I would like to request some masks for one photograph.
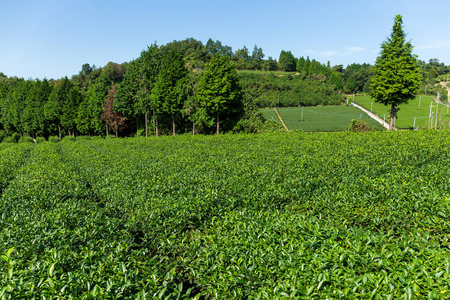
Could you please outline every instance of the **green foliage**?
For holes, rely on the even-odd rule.
[[[390,117],[391,115],[391,128],[397,111],[397,106],[403,103],[407,103],[409,100],[414,99],[419,90],[422,77],[414,55],[412,53],[413,46],[405,40],[406,36],[403,30],[402,16],[396,15],[391,35],[381,46],[381,54],[377,57],[370,86],[370,95],[374,98],[376,102],[391,106]]]
[[[296,69],[296,62],[294,57],[291,51],[286,51],[282,50],[280,54],[278,63],[279,65],[279,69],[283,71],[290,72],[294,72]]]
[[[81,132],[83,133],[104,134],[105,124],[102,120],[101,117],[103,110],[103,106],[109,90],[111,86],[111,82],[105,72],[102,72],[97,80],[90,88],[88,92],[87,103],[87,115],[82,117],[85,119],[88,119],[89,128],[89,132]]]
[[[12,137],[13,142],[17,143],[19,141],[20,137],[21,137],[19,133],[15,132],[14,132],[11,137]]]
[[[28,136],[21,136],[18,141],[18,143],[34,143],[33,138],[32,138]]]
[[[56,143],[60,141],[59,137],[55,136],[50,136],[48,139],[48,141],[52,143]]]
[[[352,119],[349,128],[349,130],[353,132],[366,132],[370,131],[370,128],[365,121],[358,119]]]
[[[93,138],[90,136],[77,136],[76,139],[77,141],[86,140],[90,140]]]
[[[73,136],[64,136],[62,140],[64,142],[72,142],[76,141],[76,138]]]
[[[449,131],[416,131],[412,132],[370,132],[363,135],[349,133],[301,133],[207,136],[149,139],[86,140],[75,143],[0,145],[0,208],[0,297],[28,299],[54,298],[143,299],[274,299],[279,298],[302,299],[386,299],[393,298],[446,299],[449,294],[450,258],[447,239],[450,228],[448,197]]]
[[[6,134],[4,130],[0,130],[0,144],[4,139],[5,137],[6,139]]]
[[[16,141],[12,138],[14,137],[8,136],[4,138],[2,142],[5,143],[15,143],[18,141]]]
[[[303,77],[300,75],[292,75],[288,73],[275,74],[266,72],[265,73],[253,72],[238,72],[239,80],[243,90],[247,94],[252,98],[255,105],[260,108],[281,106],[285,107],[302,105],[303,106],[326,105],[334,105],[342,103],[342,96],[337,93],[333,84],[329,84],[320,79],[315,79],[311,77]]]
[[[66,76],[59,82],[55,86],[52,90],[48,97],[48,101],[44,104],[43,111],[45,117],[46,123],[50,127],[46,130],[51,134],[59,134],[62,126],[61,119],[64,119],[71,123],[72,121],[69,116],[65,118],[66,114],[72,115],[72,111],[67,110],[69,109],[73,109],[72,105],[68,105],[69,94],[73,87],[73,85]],[[69,103],[72,103],[71,99]]]
[[[200,107],[204,108],[210,119],[215,118],[217,123],[217,135],[219,132],[219,115],[221,115],[223,123],[233,122],[234,118],[242,112],[242,93],[241,88],[235,67],[231,63],[228,57],[224,56],[213,56],[208,64],[202,76],[197,85],[196,96]]]
[[[46,142],[46,139],[43,137],[36,137],[35,142],[36,144]]]

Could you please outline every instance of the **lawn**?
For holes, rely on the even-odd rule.
[[[400,105],[399,108],[398,117],[396,121],[396,128],[414,128],[414,119],[416,119],[415,126],[416,128],[423,129],[428,128],[429,124],[430,104],[433,104],[432,112],[434,117],[436,114],[436,103],[433,98],[426,96],[420,96],[406,104]],[[389,112],[389,107],[382,104],[376,103],[368,96],[355,96],[355,103],[359,104],[369,110],[370,110],[373,102],[372,111],[381,117],[388,120]],[[438,128],[448,127],[450,117],[448,108],[443,105],[439,105],[438,109],[439,111],[439,116],[437,124]],[[433,128],[436,123],[436,119],[433,117]],[[419,106],[419,101],[420,103],[420,109]]]
[[[301,107],[279,108],[278,110],[286,125],[290,130],[295,129],[306,131],[343,131],[347,130],[352,119],[362,119],[368,123],[368,125],[377,130],[383,130],[383,127],[358,108],[346,106],[342,105],[343,106],[327,106]],[[266,119],[279,119],[273,109],[266,109],[261,111]],[[302,109],[303,111],[303,120],[302,117]]]

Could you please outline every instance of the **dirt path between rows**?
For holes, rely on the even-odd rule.
[[[361,106],[357,104],[353,103],[352,102],[351,106],[354,106],[360,109],[366,113],[373,119],[382,125],[384,128],[389,129],[389,123],[388,123],[381,118],[377,115],[373,113]],[[393,129],[394,130],[398,130],[395,126]]]
[[[288,127],[286,126],[284,122],[276,108],[273,108],[275,111],[280,121],[284,127],[286,131],[289,131]]]

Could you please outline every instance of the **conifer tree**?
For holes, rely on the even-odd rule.
[[[157,114],[160,113],[166,113],[172,116],[172,125],[173,135],[175,135],[175,117],[182,113],[184,103],[187,97],[188,70],[184,67],[184,61],[179,52],[171,50],[162,60],[158,78],[153,87],[151,97],[153,101],[153,107]]]
[[[226,114],[231,116],[235,111],[240,109],[242,104],[242,94],[241,89],[237,75],[236,68],[232,65],[227,57],[215,55],[211,58],[204,73],[197,86],[197,98],[201,107],[206,109],[209,114],[215,115],[216,119],[216,132],[219,136],[220,126],[220,114]]]
[[[396,15],[391,35],[381,46],[381,52],[376,61],[371,82],[370,96],[376,101],[385,105],[390,105],[390,124],[389,129],[392,130],[398,109],[398,105],[409,102],[409,100],[413,99],[419,90],[419,86],[422,80],[419,68],[416,61],[416,57],[412,53],[413,47],[410,42],[405,42],[406,35],[403,30],[402,15]]]

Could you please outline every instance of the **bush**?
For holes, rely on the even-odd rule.
[[[19,138],[18,143],[34,143],[34,142],[33,138],[32,138],[28,136],[23,136]]]
[[[6,139],[6,134],[3,130],[1,131],[0,132],[0,144],[4,139],[5,137]]]
[[[45,141],[47,140],[43,137],[37,137],[35,141],[37,143],[47,142]]]
[[[5,137],[2,142],[5,143],[15,143],[15,142],[11,136],[7,136],[9,137]]]
[[[77,139],[73,136],[66,136],[61,140],[64,141],[71,141],[72,142],[76,140]]]
[[[15,131],[12,135],[13,142],[17,142],[16,143],[18,142],[20,138],[20,134],[16,132]]]
[[[48,139],[49,142],[56,143],[60,141],[59,137],[55,136],[50,136]]]
[[[91,137],[89,136],[77,136],[76,138],[77,142],[79,140],[91,140]]]
[[[115,135],[109,135],[104,138],[106,139],[114,139],[115,137]]]
[[[351,122],[349,129],[350,131],[355,132],[367,132],[371,130],[369,126],[368,126],[366,122],[358,119],[353,119]]]

